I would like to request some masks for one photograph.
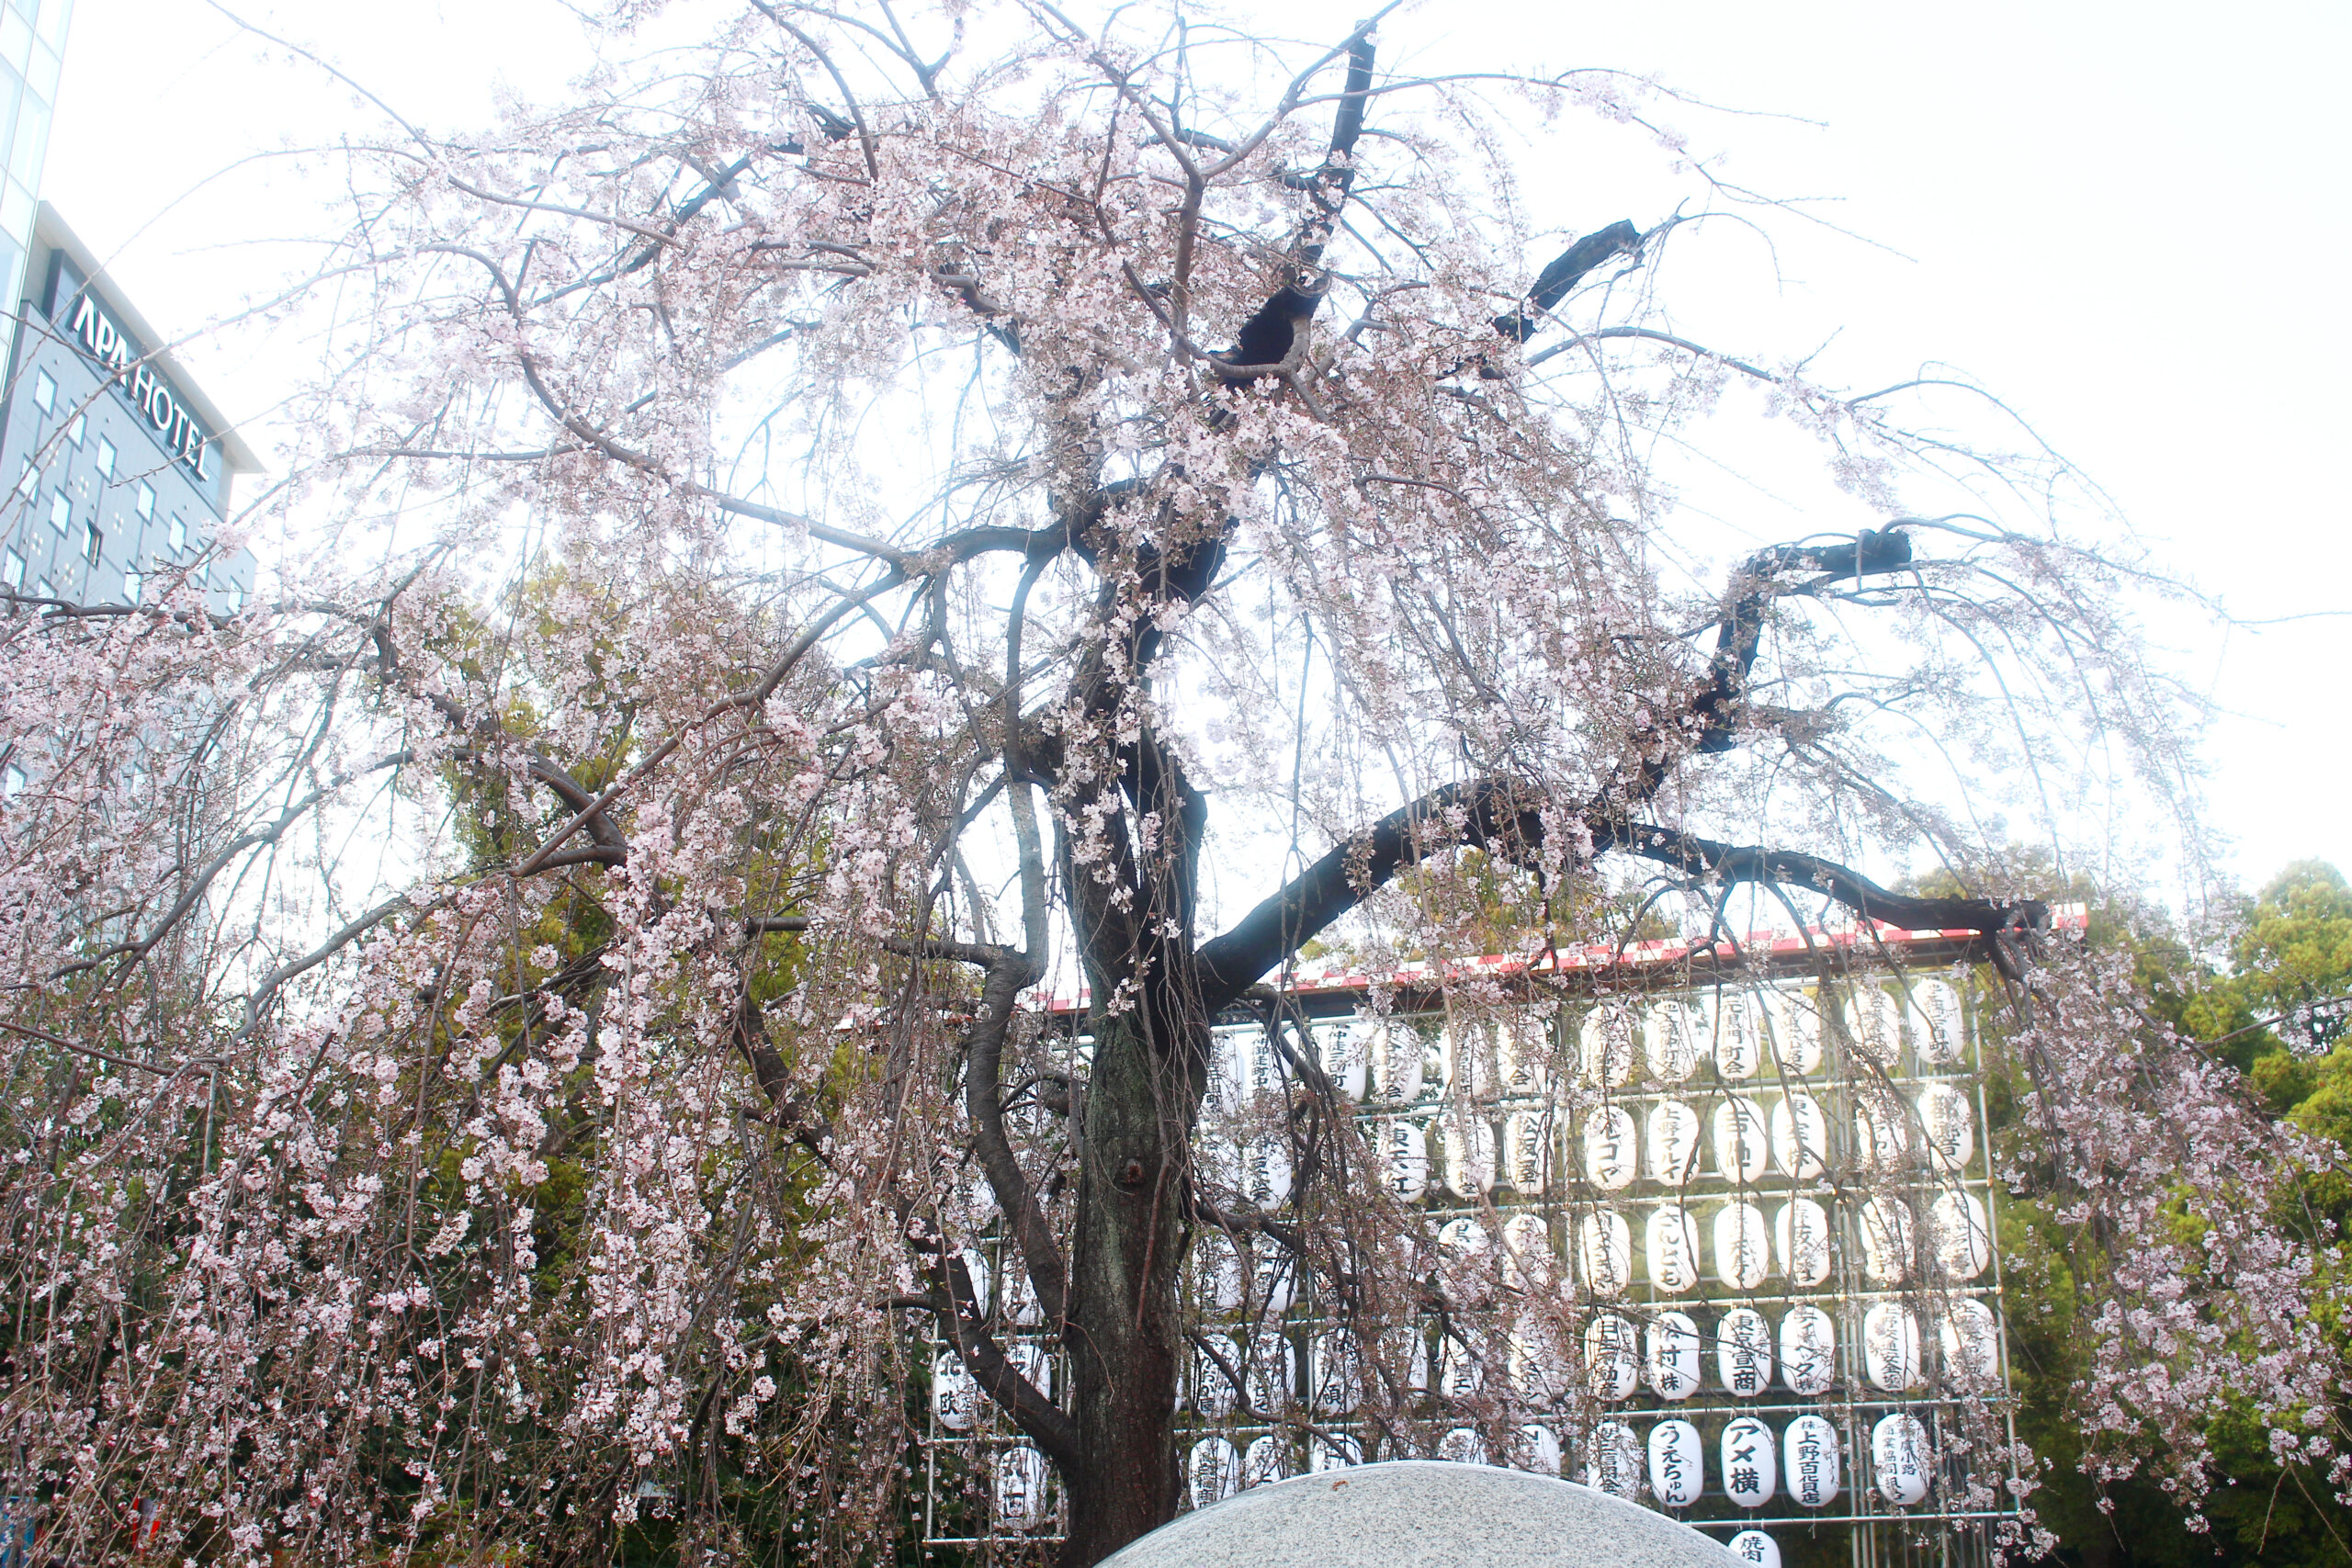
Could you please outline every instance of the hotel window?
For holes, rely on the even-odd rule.
[[[17,489],[17,494],[28,500],[34,496],[38,484],[38,473],[31,458],[25,458]]]
[[[45,370],[37,369],[33,387],[32,397],[35,404],[43,413],[54,413],[57,384]]]
[[[77,413],[70,423],[65,433],[70,443],[78,448],[84,445],[86,428],[86,418],[85,414]]]
[[[26,565],[24,558],[13,547],[6,547],[4,555],[0,555],[0,579],[9,590],[20,590],[24,582]]]
[[[141,602],[143,588],[142,574],[135,569],[125,571],[123,595],[126,603],[135,605]]]
[[[97,444],[96,467],[101,476],[108,479],[113,479],[117,457],[117,449],[108,438],[101,436]]]
[[[58,597],[55,588],[45,576],[37,582],[36,597],[44,600],[54,600]]]
[[[102,557],[103,535],[96,524],[93,522],[85,525],[85,552],[87,561],[93,565],[97,564]]]
[[[170,521],[168,536],[171,548],[176,553],[184,551],[187,546],[187,526],[183,516],[175,514]]]
[[[0,787],[4,787],[6,795],[12,797],[21,793],[28,782],[28,776],[22,768],[12,763],[6,768],[4,776],[0,776]]]
[[[70,502],[62,490],[52,494],[49,514],[49,519],[53,529],[62,536],[68,533],[70,519]]]
[[[157,497],[152,486],[142,481],[138,488],[136,501],[136,509],[141,520],[153,520]]]

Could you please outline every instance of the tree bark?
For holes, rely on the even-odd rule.
[[[1065,1568],[1084,1568],[1176,1516],[1182,1480],[1173,1435],[1183,1333],[1177,1306],[1191,1137],[1199,1098],[1198,1079],[1182,1063],[1205,1058],[1205,1019],[1193,1025],[1197,1039],[1156,1042],[1141,1012],[1113,1017],[1099,1011],[1090,1020],[1096,1045],[1087,1089],[1073,1244],[1069,1316],[1064,1336],[1077,1453],[1062,1473],[1069,1498],[1069,1536],[1060,1559]]]

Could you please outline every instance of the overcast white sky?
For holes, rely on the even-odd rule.
[[[2352,145],[2352,6],[2313,3],[2237,6],[1984,0],[1968,7],[1838,4],[1464,5],[1423,2],[1384,27],[1384,60],[1626,67],[1722,104],[1796,115],[1819,125],[1678,115],[1698,152],[1729,151],[1728,174],[1779,195],[1837,197],[1836,221],[1887,247],[1808,242],[1786,253],[1782,321],[1841,329],[1823,379],[1878,386],[1930,359],[1960,366],[1996,389],[2112,493],[2160,557],[2250,620],[2352,609],[2352,515],[2341,479],[2352,408],[2351,220],[2346,170]],[[43,191],[108,264],[145,315],[166,332],[188,331],[261,292],[297,262],[278,240],[319,227],[262,164],[206,182],[251,152],[323,139],[368,115],[311,68],[262,51],[204,0],[78,0]],[[2187,623],[2160,628],[2185,677],[2232,712],[2213,735],[2213,822],[2235,840],[2238,874],[2258,884],[2290,859],[2316,853],[2352,871],[2352,740],[2341,648],[2352,619],[2327,615],[2225,634]],[[380,6],[261,0],[232,9],[332,57],[411,118],[443,128],[486,120],[499,82],[543,95],[579,62],[567,13],[549,0],[399,0]],[[186,358],[233,418],[261,420],[283,370],[265,342],[192,346]],[[1660,215],[1614,209],[1599,172],[1555,170],[1564,227]],[[1292,33],[1343,30],[1354,8],[1311,0],[1272,11]],[[1779,337],[1721,346],[1785,354],[1811,344]]]

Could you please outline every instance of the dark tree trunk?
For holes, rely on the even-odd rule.
[[[1199,1037],[1162,1041],[1146,1014],[1098,1014],[1091,1021],[1096,1046],[1086,1095],[1066,1348],[1077,1452],[1062,1472],[1069,1500],[1069,1535],[1060,1561],[1065,1568],[1083,1568],[1175,1517],[1182,1486],[1173,1427],[1183,1341],[1178,1312],[1178,1273],[1187,1235],[1188,1152],[1198,1099],[1197,1077],[1189,1064],[1205,1056],[1205,1022],[1182,1026]]]

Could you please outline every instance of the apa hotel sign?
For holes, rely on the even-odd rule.
[[[148,354],[67,258],[61,254],[51,287],[50,315],[85,356],[96,362],[134,408],[159,444],[201,483],[213,478],[207,457],[214,442],[191,408],[187,398],[148,362]]]

